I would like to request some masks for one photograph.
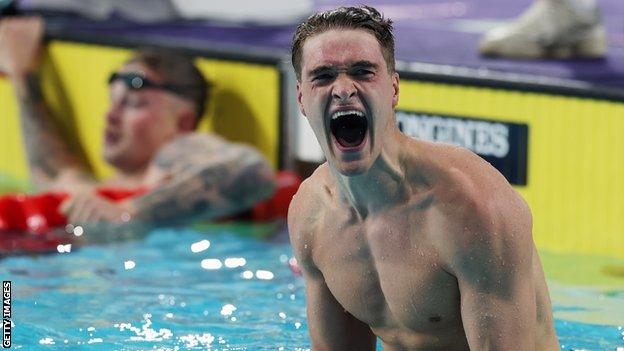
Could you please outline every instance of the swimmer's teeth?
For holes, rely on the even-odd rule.
[[[354,110],[348,110],[346,111],[338,111],[332,114],[331,119],[334,120],[341,116],[348,115],[355,115],[360,117],[364,117],[364,113],[360,111]]]

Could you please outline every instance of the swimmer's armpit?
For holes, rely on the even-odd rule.
[[[134,219],[150,222],[176,222],[197,219],[213,219],[233,215],[251,207],[256,203],[271,196],[275,188],[275,184],[273,172],[261,155],[254,149],[236,144],[228,144],[221,141],[216,144],[207,136],[193,135],[174,142],[164,148],[156,157],[155,164],[161,171],[166,173],[161,183],[148,193],[131,201],[131,211]]]

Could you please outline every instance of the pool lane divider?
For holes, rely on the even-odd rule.
[[[0,197],[0,252],[0,256],[17,253],[36,253],[56,251],[58,246],[71,241],[72,237],[57,228],[63,228],[69,224],[67,219],[59,210],[61,203],[69,197],[68,193],[54,192],[33,195],[25,194],[4,195]],[[277,187],[272,197],[257,204],[248,211],[224,219],[220,221],[246,221],[254,223],[269,223],[275,220],[285,220],[290,202],[302,181],[300,177],[293,172],[283,171],[276,174],[276,181]],[[115,202],[144,194],[148,189],[144,188],[130,189],[100,188],[95,191],[99,196]],[[266,230],[260,232],[266,234]]]

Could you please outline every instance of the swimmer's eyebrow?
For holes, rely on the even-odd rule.
[[[364,61],[359,61],[354,63],[349,67],[351,68],[366,68],[377,69],[378,67],[378,65],[372,62],[363,60]]]
[[[308,72],[308,76],[315,76],[324,73],[334,72],[338,70],[333,66],[327,65],[322,65],[324,66],[320,66]]]
[[[308,76],[315,76],[324,73],[332,73],[340,70],[336,66],[328,65],[324,65],[316,68],[308,72]],[[347,67],[348,72],[354,68],[364,68],[377,69],[378,65],[372,62],[363,60],[352,63]]]

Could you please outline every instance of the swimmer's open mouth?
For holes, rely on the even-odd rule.
[[[340,145],[347,148],[357,147],[361,145],[365,140],[368,127],[368,122],[364,113],[356,110],[349,110],[347,111],[338,111],[332,114],[330,124],[330,129],[332,134]]]

